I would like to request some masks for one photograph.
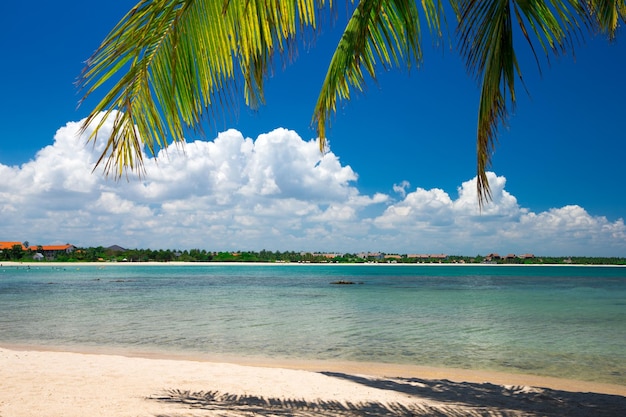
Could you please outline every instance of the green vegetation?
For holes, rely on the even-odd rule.
[[[285,63],[294,57],[297,44],[307,42],[341,7],[332,12],[332,1],[318,0],[283,1],[279,0],[141,0],[113,29],[88,61],[79,82],[86,98],[96,91],[104,97],[92,110],[83,127],[95,138],[104,121],[101,111],[115,119],[113,129],[99,163],[104,163],[106,171],[122,177],[126,170],[141,170],[143,145],[153,154],[175,142],[184,142],[184,133],[190,129],[199,130],[204,118],[219,118],[220,113],[235,108],[241,92],[246,104],[254,108],[264,103],[264,82],[280,57]],[[626,17],[625,0],[544,0],[540,1],[462,0],[436,1],[363,0],[347,2],[345,9],[351,14],[329,64],[312,116],[323,151],[328,122],[342,100],[349,100],[355,92],[364,91],[367,77],[374,79],[381,68],[420,66],[422,59],[422,28],[428,28],[431,42],[457,46],[470,74],[475,76],[480,89],[477,116],[477,182],[480,201],[489,200],[490,192],[486,174],[498,135],[516,104],[516,86],[523,85],[522,68],[541,64],[542,55],[567,53],[587,34],[602,34],[612,41]],[[518,60],[520,45],[528,47],[530,59]]]
[[[616,257],[506,257],[495,259],[485,256],[453,256],[437,255],[416,257],[411,255],[359,254],[353,253],[337,254],[285,251],[286,252],[262,250],[260,252],[250,251],[229,252],[225,251],[209,251],[202,249],[181,250],[169,249],[164,250],[107,248],[99,247],[78,248],[71,253],[59,252],[52,262],[174,262],[238,262],[283,263],[342,263],[347,264],[380,263],[415,264],[476,264],[487,263],[491,264],[534,265],[550,264],[575,265],[626,265],[626,258]],[[0,251],[0,261],[8,261],[36,263],[33,257],[37,252],[36,248],[23,249],[19,244],[8,250]]]

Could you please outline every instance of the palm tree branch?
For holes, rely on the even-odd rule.
[[[516,77],[523,83],[521,68],[516,57],[514,41],[513,12],[522,35],[530,46],[537,62],[539,62],[533,44],[533,38],[538,40],[546,54],[550,51],[557,53],[571,46],[571,34],[579,28],[580,5],[577,0],[549,0],[538,2],[503,0],[461,0],[459,10],[459,37],[460,49],[469,70],[474,73],[481,82],[477,134],[477,189],[480,207],[492,197],[485,170],[491,165],[491,158],[500,125],[505,125],[509,114],[509,108],[514,108],[516,100],[515,87]]]
[[[85,92],[83,101],[110,81],[113,85],[91,112],[83,126],[84,130],[98,119],[101,112],[108,116],[118,109],[108,142],[99,164],[106,159],[105,172],[116,171],[116,176],[121,176],[126,169],[132,170],[142,164],[143,145],[153,154],[172,143],[183,143],[185,129],[198,129],[206,112],[214,116],[218,109],[225,111],[233,107],[238,86],[243,82],[245,102],[253,107],[263,102],[263,83],[274,53],[285,54],[285,45],[292,43],[297,30],[305,26],[315,26],[315,11],[325,6],[326,0],[299,0],[295,6],[293,1],[281,0],[233,0],[220,2],[216,0],[141,0],[111,32],[89,60],[78,83]],[[103,117],[96,122],[90,139],[94,140],[107,117]]]
[[[626,1],[622,0],[580,0],[588,9],[590,14],[594,19],[601,32],[606,33],[611,41],[615,39],[616,32],[620,22],[626,23]]]
[[[314,110],[313,123],[317,127],[320,149],[325,149],[326,127],[330,115],[336,111],[337,101],[343,99],[349,99],[352,88],[362,92],[365,83],[364,72],[368,73],[376,81],[375,68],[378,61],[384,68],[399,66],[401,62],[407,62],[410,66],[413,59],[418,65],[422,58],[419,13],[414,0],[362,0],[357,6],[348,22],[332,58]],[[422,6],[429,26],[433,32],[440,33],[440,17],[443,10],[439,1],[422,1]]]

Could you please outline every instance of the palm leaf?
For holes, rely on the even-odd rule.
[[[516,103],[515,85],[517,77],[522,80],[521,70],[515,51],[514,23],[517,22],[520,33],[530,46],[538,62],[534,42],[538,42],[546,55],[550,52],[559,53],[572,47],[572,37],[587,16],[581,4],[576,0],[519,1],[501,0],[461,0],[459,6],[459,28],[460,49],[470,70],[481,82],[477,135],[477,189],[480,205],[489,200],[491,196],[486,170],[490,165],[499,126],[505,125],[510,110]]]
[[[263,83],[275,54],[283,55],[288,52],[297,32],[305,27],[315,27],[316,11],[324,7],[327,0],[223,0],[142,0],[129,12],[111,32],[89,60],[78,84],[85,91],[83,101],[108,82],[114,84],[86,118],[83,128],[93,127],[93,141],[107,117],[117,110],[113,130],[98,164],[105,160],[105,172],[120,176],[127,170],[133,170],[142,166],[142,146],[153,154],[172,143],[183,142],[185,129],[198,129],[204,116],[233,108],[239,88],[242,84],[245,103],[253,107],[263,103]]]
[[[127,170],[141,169],[144,146],[152,155],[173,143],[183,142],[186,129],[200,129],[202,119],[234,108],[242,87],[245,103],[253,108],[263,103],[264,81],[276,56],[290,59],[296,34],[316,26],[316,16],[331,0],[154,0],[141,0],[115,27],[90,59],[78,83],[84,91],[84,100],[109,83],[113,84],[86,119],[82,129],[93,128],[93,141],[109,116],[114,117],[113,131],[97,164],[105,163],[105,172],[120,176]],[[481,84],[477,134],[477,168],[479,205],[491,198],[486,173],[500,126],[505,125],[510,109],[514,108],[516,79],[522,80],[521,69],[515,53],[516,39],[525,39],[539,63],[535,45],[547,54],[564,52],[573,47],[572,39],[582,25],[592,24],[613,39],[619,25],[626,17],[625,0],[448,0],[458,19],[459,46],[469,68]],[[420,20],[425,20],[430,30],[439,36],[446,18],[441,0],[420,0],[421,12],[414,0],[361,0],[357,4],[333,56],[314,110],[313,122],[317,127],[321,149],[325,148],[326,127],[340,100],[350,99],[352,92],[364,90],[366,74],[375,80],[377,64],[385,68],[422,62]]]
[[[588,7],[590,15],[595,19],[595,21],[602,32],[607,34],[610,40],[614,40],[620,21],[626,24],[626,1],[622,0],[588,0],[583,3]]]
[[[366,73],[375,80],[376,76],[376,63],[386,68],[406,63],[410,66],[414,60],[418,65],[422,58],[420,39],[420,18],[415,0],[361,0],[349,20],[333,56],[314,110],[313,121],[317,128],[321,149],[325,149],[326,128],[330,115],[336,111],[337,101],[343,99],[350,99],[352,89],[363,91]],[[443,13],[443,7],[439,1],[421,1],[424,15],[430,29],[440,34],[440,19]]]

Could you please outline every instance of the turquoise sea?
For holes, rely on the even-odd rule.
[[[612,267],[335,265],[200,265],[192,264],[155,266],[125,265],[0,267],[0,345],[29,345],[79,349],[108,348],[116,350],[177,354],[376,362],[490,370],[551,376],[626,385],[626,268]],[[336,280],[355,281],[356,285],[331,285]]]

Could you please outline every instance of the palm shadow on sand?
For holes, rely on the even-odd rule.
[[[505,417],[520,416],[558,416],[581,417],[596,416],[600,417],[625,416],[626,397],[617,395],[571,392],[542,388],[515,386],[504,386],[485,383],[454,382],[447,380],[430,380],[415,378],[373,378],[334,372],[321,372],[327,376],[346,380],[373,388],[398,392],[416,401],[404,404],[372,402],[356,403],[332,401],[270,398],[250,395],[235,395],[213,391],[194,392],[177,390],[168,390],[159,395],[151,396],[151,400],[178,404],[193,409],[215,412],[211,415],[230,417],[245,416],[278,417],[285,416],[305,417],[320,416],[412,417],[423,416],[501,416]],[[155,417],[176,417],[162,414]],[[423,401],[432,402],[428,406]]]

